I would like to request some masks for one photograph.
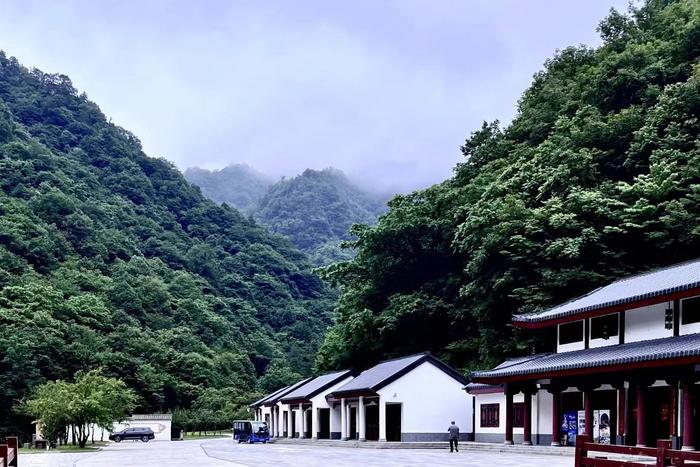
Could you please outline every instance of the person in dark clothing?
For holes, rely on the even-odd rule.
[[[450,448],[450,452],[455,452],[453,451],[459,452],[458,447],[459,431],[459,427],[455,423],[453,420],[448,428]]]

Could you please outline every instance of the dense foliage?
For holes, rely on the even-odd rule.
[[[620,276],[700,255],[700,65],[700,3],[695,0],[652,0],[624,15],[614,11],[599,26],[604,43],[597,49],[573,47],[560,51],[545,66],[522,97],[516,119],[504,129],[497,122],[482,125],[462,146],[465,161],[456,167],[454,177],[427,190],[395,198],[376,227],[356,229],[356,259],[329,267],[326,272],[343,290],[337,310],[338,324],[329,332],[316,362],[322,368],[371,363],[380,358],[420,350],[432,350],[462,368],[489,367],[507,354],[551,349],[551,340],[521,335],[508,326],[511,314],[537,310],[568,299]]]
[[[199,187],[204,195],[210,199],[220,204],[225,203],[247,214],[252,214],[257,208],[258,204],[273,183],[272,179],[244,164],[234,164],[219,170],[208,170],[195,167],[185,170],[184,175],[187,181]]]
[[[231,208],[207,201],[169,162],[145,156],[136,137],[108,121],[96,105],[75,90],[67,77],[29,70],[0,52],[0,408],[0,429],[17,430],[17,423],[27,430],[29,419],[19,417],[13,409],[19,399],[46,380],[69,379],[78,371],[100,367],[106,376],[120,377],[138,395],[137,411],[161,411],[190,406],[206,388],[233,388],[237,394],[257,395],[257,381],[271,364],[276,376],[281,366],[290,374],[310,372],[316,349],[329,322],[332,300],[319,278],[311,273],[306,257],[282,237],[275,236]]]
[[[53,444],[59,443],[64,444],[68,442],[69,430],[74,434],[79,447],[84,448],[95,427],[112,430],[115,423],[124,420],[134,408],[136,396],[121,380],[103,376],[94,370],[86,373],[79,373],[74,382],[60,381],[50,381],[40,385],[30,399],[26,401],[25,410],[41,423],[42,436]]]
[[[357,187],[339,170],[331,168],[319,171],[308,169],[299,175],[268,186],[264,194],[254,204],[246,203],[241,204],[241,198],[254,199],[260,195],[259,186],[250,181],[250,169],[245,170],[239,166],[232,166],[221,170],[211,172],[200,169],[188,169],[185,173],[187,180],[200,187],[205,195],[218,202],[223,202],[242,209],[271,230],[287,237],[299,248],[308,254],[314,265],[324,265],[352,258],[354,252],[341,246],[342,242],[352,238],[349,231],[353,223],[374,224],[385,208],[384,200]]]

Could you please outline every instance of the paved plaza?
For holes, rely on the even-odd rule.
[[[27,454],[20,458],[20,467],[182,467],[257,467],[263,465],[273,465],[277,467],[351,467],[362,467],[379,466],[388,467],[411,466],[477,466],[568,467],[573,465],[573,458],[561,456],[531,455],[519,453],[502,453],[465,450],[452,454],[447,450],[379,449],[365,449],[300,445],[238,445],[227,438],[202,441],[156,442],[147,443],[127,442],[109,445],[99,452],[74,453]]]

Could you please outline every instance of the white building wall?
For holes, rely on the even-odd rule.
[[[475,395],[475,441],[480,442],[487,442],[502,443],[505,438],[505,394],[501,393],[481,394]],[[551,441],[552,429],[552,395],[541,389],[532,398],[531,433],[533,444],[549,445]],[[499,427],[481,427],[481,404],[499,404]],[[524,428],[520,427],[513,427],[514,440],[515,444],[523,442]],[[521,392],[513,396],[513,403],[524,403],[524,396]]]
[[[402,403],[401,428],[403,441],[434,440],[438,436],[447,440],[447,429],[451,421],[455,421],[460,428],[460,432],[463,436],[472,432],[472,403],[469,397],[465,397],[465,393],[462,384],[446,374],[431,363],[425,362],[413,370],[378,391],[381,404],[392,403]]]
[[[665,310],[668,306],[667,302],[656,304],[625,311],[625,343],[668,337],[673,337],[673,329],[665,329]]]

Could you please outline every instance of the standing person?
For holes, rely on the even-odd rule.
[[[450,452],[455,452],[453,451],[459,452],[458,448],[459,428],[453,420],[448,428],[450,448]]]

